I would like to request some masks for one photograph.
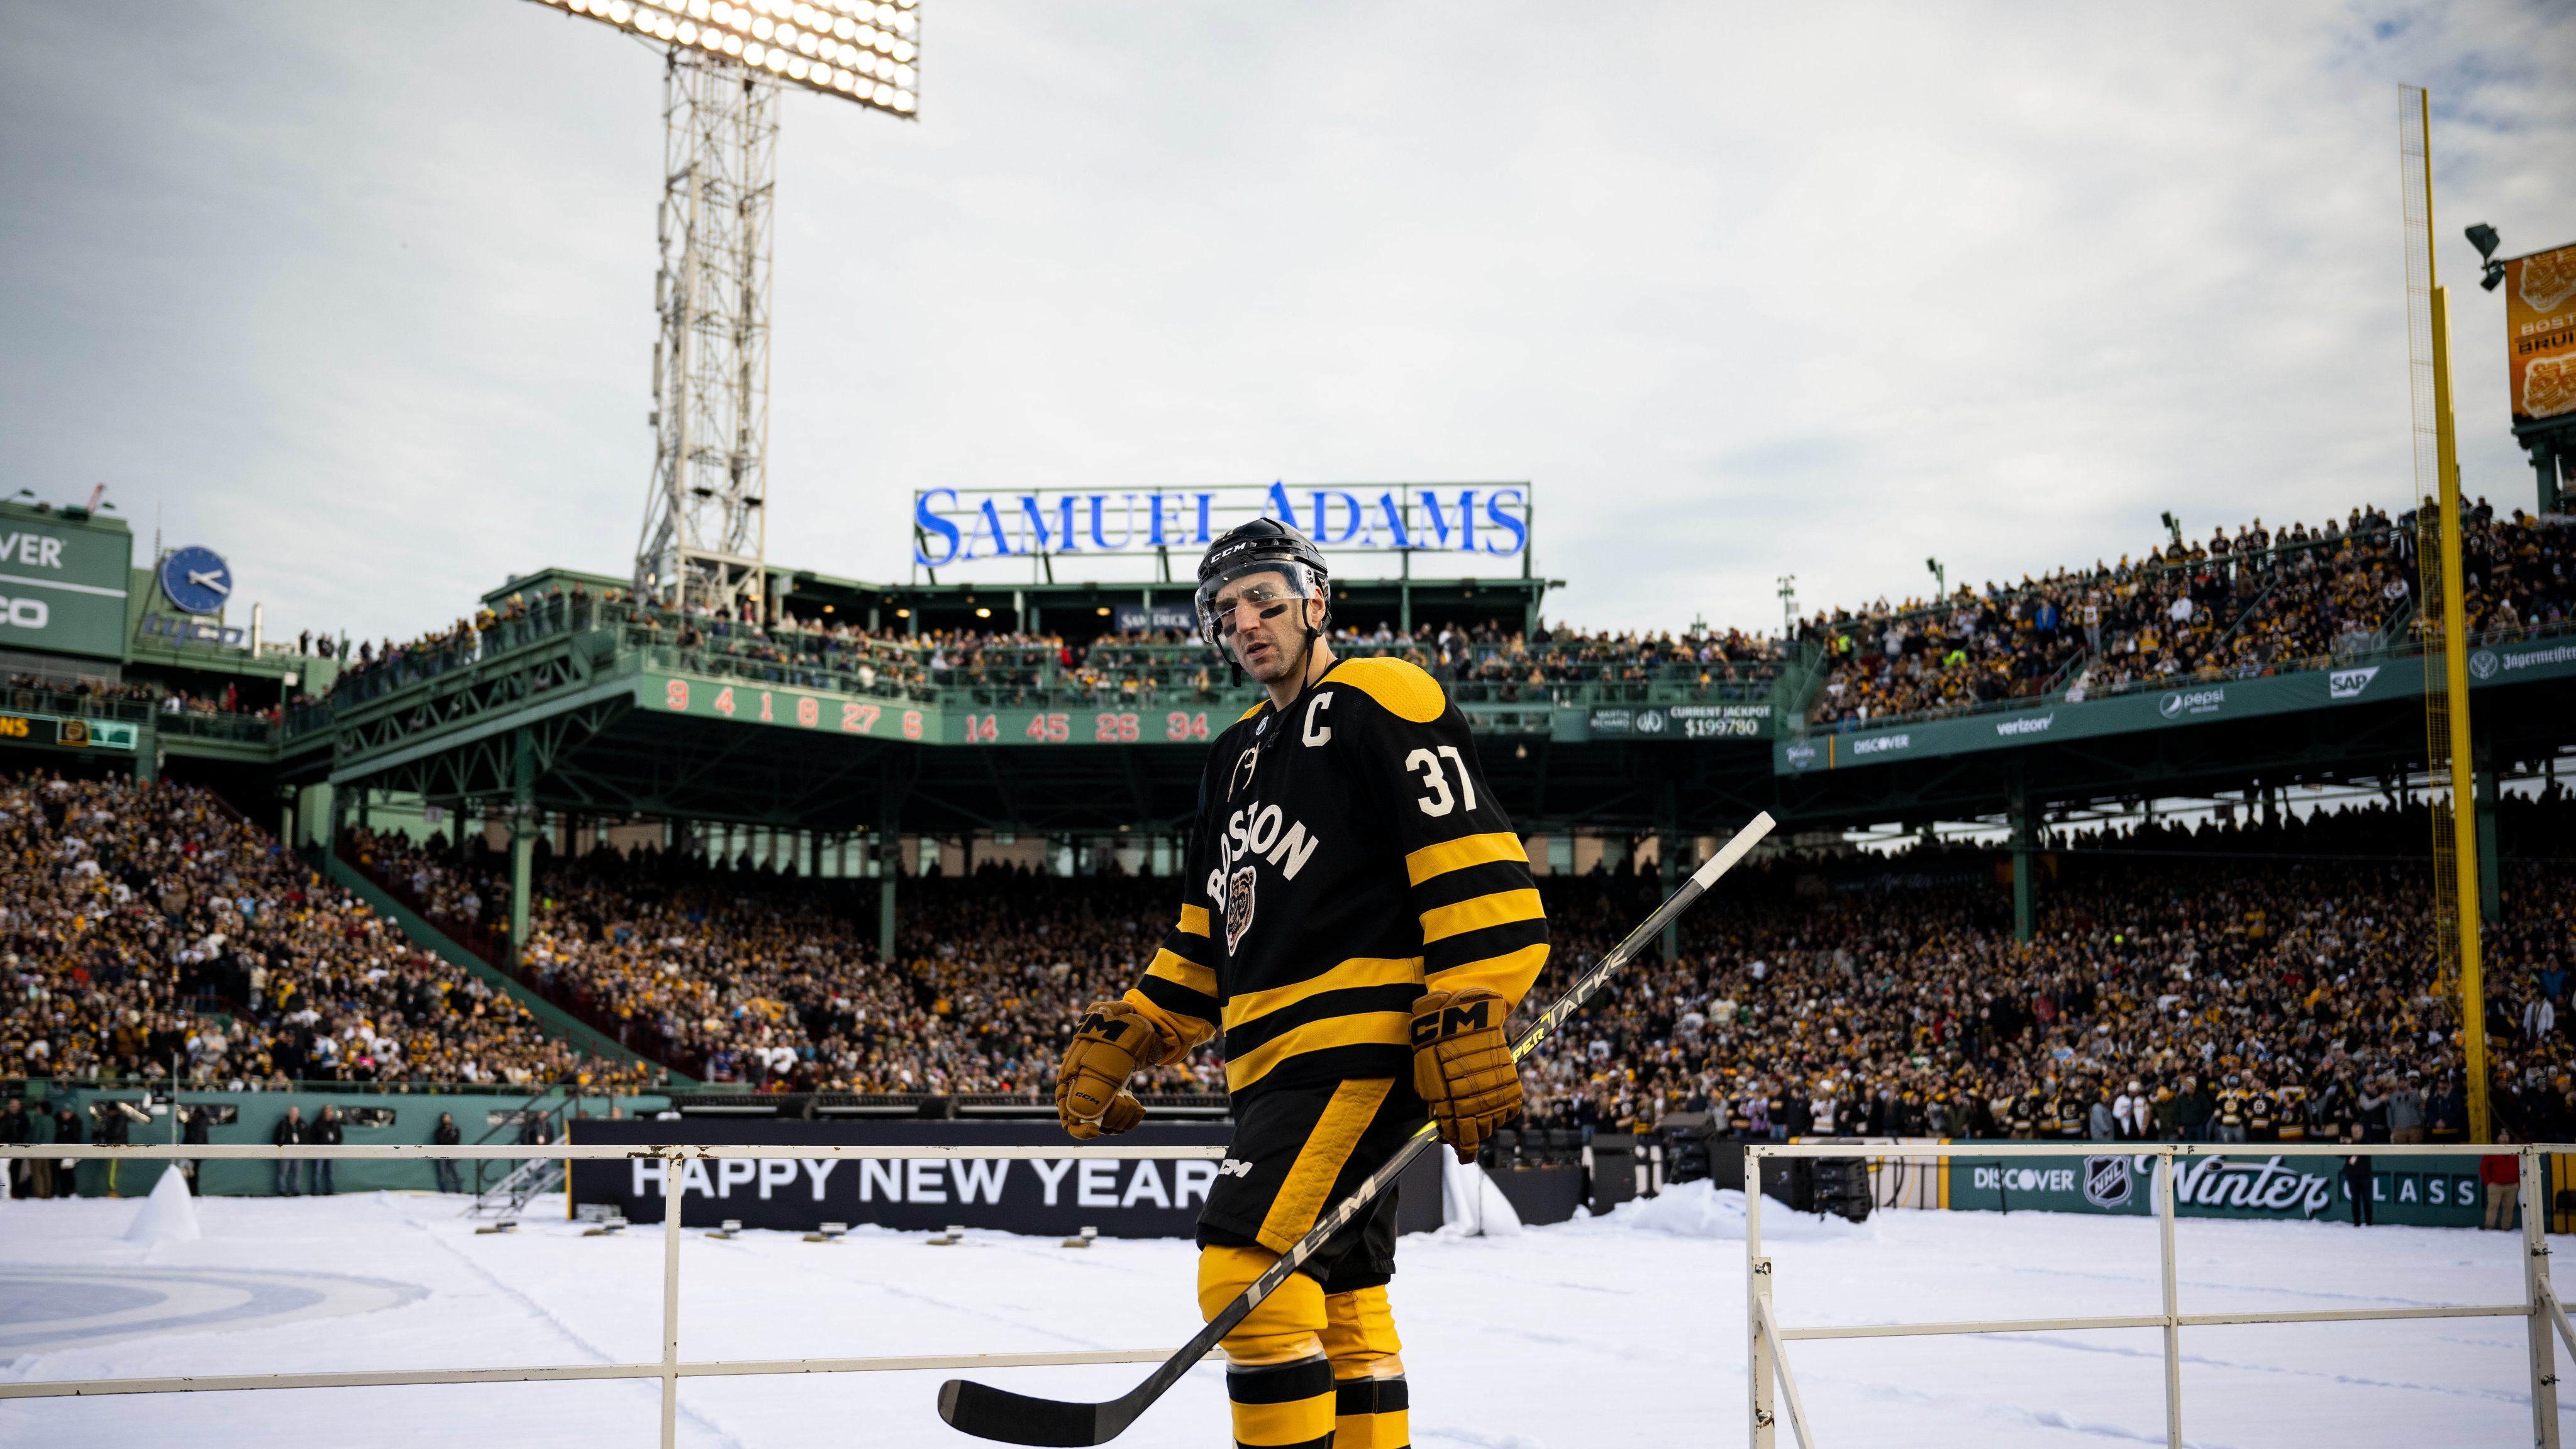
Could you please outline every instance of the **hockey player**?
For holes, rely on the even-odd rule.
[[[1327,640],[1329,582],[1320,552],[1293,528],[1264,518],[1226,533],[1201,560],[1197,602],[1202,631],[1270,696],[1218,737],[1204,771],[1178,923],[1133,990],[1088,1009],[1062,1064],[1055,1093],[1062,1124],[1077,1139],[1130,1130],[1143,1111],[1124,1083],[1136,1069],[1171,1063],[1220,1034],[1236,1128],[1199,1223],[1198,1302],[1212,1318],[1432,1116],[1462,1163],[1521,1108],[1522,1092],[1503,1027],[1547,960],[1547,930],[1521,842],[1481,774],[1465,719],[1419,666],[1392,658],[1336,660]],[[1396,1200],[1392,1192],[1325,1246],[1224,1339],[1235,1441],[1240,1445],[1395,1449],[1408,1443],[1405,1382],[1386,1291],[1394,1266]]]

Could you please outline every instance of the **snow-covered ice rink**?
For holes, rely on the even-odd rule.
[[[0,1379],[31,1379],[657,1360],[662,1247],[656,1227],[587,1240],[574,1224],[529,1222],[515,1235],[476,1236],[453,1200],[396,1194],[313,1200],[204,1199],[198,1241],[128,1242],[135,1200],[0,1204]],[[1695,1185],[1606,1217],[1491,1238],[1407,1237],[1393,1293],[1414,1397],[1413,1439],[1424,1446],[1740,1445],[1746,1392],[1741,1200]],[[1088,1252],[996,1233],[937,1248],[919,1236],[864,1230],[829,1246],[758,1231],[728,1242],[691,1235],[682,1252],[684,1357],[695,1360],[1177,1346],[1195,1326],[1188,1243],[1104,1241]],[[2232,1446],[2529,1444],[2521,1319],[2186,1330],[2186,1440]],[[1786,1325],[2158,1311],[2154,1220],[2037,1214],[1890,1213],[1855,1227],[1769,1208],[1763,1218]],[[2159,1336],[2143,1330],[1792,1344],[1795,1365],[1823,1445],[2056,1445],[2163,1440]],[[651,1445],[657,1429],[658,1384],[619,1382],[352,1389],[0,1401],[0,1444],[324,1446]],[[2184,1311],[2514,1302],[2519,1236],[2443,1229],[2184,1220],[2179,1234]],[[681,1441],[701,1446],[964,1445],[932,1408],[940,1373],[685,1380]],[[1219,1368],[1200,1367],[1120,1442],[1197,1449],[1229,1442]],[[997,1383],[1054,1397],[1109,1398],[1146,1372],[1124,1366],[1004,1371]]]

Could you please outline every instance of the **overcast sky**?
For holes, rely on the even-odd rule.
[[[2192,531],[2402,504],[2410,488],[2395,86],[2431,86],[2442,273],[2454,291],[2463,463],[2471,491],[2529,508],[2532,476],[2507,431],[2500,296],[2479,291],[2463,225],[2491,221],[2514,253],[2576,240],[2576,9],[2566,4],[2004,5],[926,3],[917,125],[800,92],[786,99],[779,171],[772,455],[772,562],[869,579],[905,575],[911,492],[930,485],[1135,487],[1254,481],[1530,479],[1538,491],[1538,565],[1567,584],[1548,612],[1584,626],[1778,625],[1777,575],[1809,606],[1923,591],[1929,554],[1972,581],[2147,549],[2167,508]],[[270,626],[407,636],[455,617],[506,576],[550,564],[628,573],[647,486],[661,68],[645,46],[523,0],[4,1],[0,75],[3,486],[74,500],[101,480],[140,536],[222,551]]]

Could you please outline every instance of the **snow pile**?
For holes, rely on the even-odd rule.
[[[165,1171],[134,1217],[125,1234],[127,1241],[197,1241],[201,1235],[193,1200],[183,1175],[175,1164]]]
[[[1523,1231],[1523,1224],[1510,1201],[1478,1164],[1459,1164],[1451,1153],[1441,1149],[1445,1231],[1464,1236],[1515,1237]]]
[[[1745,1235],[1744,1194],[1739,1190],[1721,1190],[1702,1179],[1665,1188],[1657,1197],[1628,1200],[1593,1222],[1611,1229],[1643,1230],[1677,1237],[1741,1241]],[[1776,1200],[1766,1201],[1762,1228],[1764,1239],[1803,1240],[1870,1237],[1870,1228],[1838,1218],[1797,1213]]]

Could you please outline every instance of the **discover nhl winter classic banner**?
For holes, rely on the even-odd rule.
[[[1950,1209],[2143,1214],[2153,1213],[2153,1158],[2117,1156],[2020,1157],[1978,1160],[1972,1144],[1957,1144],[1961,1149],[1946,1158]],[[2274,1155],[2253,1151],[2176,1159],[2176,1215],[2202,1217],[2351,1220],[2352,1199],[2342,1157]],[[2478,1227],[2484,1203],[2475,1158],[2409,1156],[2383,1151],[2371,1155],[2372,1217],[2376,1223],[2457,1227]]]

